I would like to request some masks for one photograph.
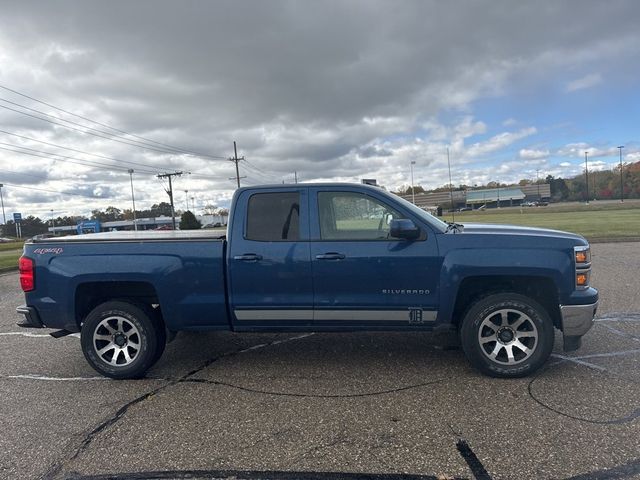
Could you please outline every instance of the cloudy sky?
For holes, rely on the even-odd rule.
[[[243,185],[293,181],[295,171],[301,181],[354,181],[373,177],[390,190],[410,182],[410,164],[413,160],[415,183],[431,188],[447,184],[446,149],[450,148],[454,183],[512,182],[538,175],[571,176],[582,172],[585,150],[590,154],[590,168],[609,168],[618,161],[618,145],[624,145],[625,162],[640,161],[640,4],[635,0],[519,2],[507,1],[256,1],[151,1],[3,2],[0,23],[0,177],[7,216],[16,211],[39,216],[81,214],[110,205],[130,208],[130,189],[128,169],[132,167],[138,209],[168,199],[157,173],[176,171],[192,172],[175,180],[176,208],[185,208],[187,195],[199,211],[207,203],[227,206],[234,189],[233,140],[237,141]]]

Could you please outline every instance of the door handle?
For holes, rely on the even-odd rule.
[[[346,257],[344,254],[332,252],[328,252],[330,253],[320,254],[316,255],[315,259],[322,260],[341,260],[345,258]]]
[[[250,262],[255,262],[263,259],[262,255],[254,254],[243,254],[241,255],[237,255],[232,258],[235,260]]]

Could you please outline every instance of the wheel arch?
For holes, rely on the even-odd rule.
[[[154,313],[153,320],[159,322],[164,329],[165,326],[160,307],[157,292],[154,286],[150,282],[132,281],[109,281],[99,282],[93,281],[79,284],[76,288],[74,298],[74,310],[76,323],[79,330],[83,321],[90,312],[100,304],[110,301],[122,301],[145,306],[150,309]]]
[[[496,293],[510,292],[520,294],[533,299],[545,308],[555,327],[560,329],[562,324],[559,302],[558,290],[553,279],[545,276],[525,275],[478,275],[464,278],[458,288],[452,314],[452,324],[458,328],[468,308],[481,298]]]

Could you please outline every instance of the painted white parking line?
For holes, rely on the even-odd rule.
[[[551,354],[551,357],[556,358],[574,363],[603,372],[608,370],[607,369],[598,365],[578,359],[578,358],[566,356],[558,354]],[[557,362],[560,363],[562,362]]]
[[[84,381],[107,380],[111,380],[110,378],[104,377],[54,377],[41,375],[29,374],[25,374],[21,375],[7,375],[2,378],[19,379],[31,380],[48,381]]]
[[[0,336],[19,336],[35,338],[55,338],[48,334],[40,334],[28,332],[0,332]],[[66,336],[77,338],[80,338],[80,333],[73,333]]]
[[[314,333],[305,334],[285,339],[262,344],[255,345],[244,349],[237,352],[238,353],[243,353],[264,348],[270,346],[281,344],[305,338],[314,335]]]

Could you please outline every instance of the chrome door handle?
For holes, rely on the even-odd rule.
[[[316,255],[315,259],[322,260],[341,260],[346,258],[347,257],[343,254],[332,252],[328,252],[330,253],[320,254]]]
[[[244,254],[242,255],[237,255],[232,258],[235,260],[250,262],[255,262],[263,259],[262,255],[254,254]]]

